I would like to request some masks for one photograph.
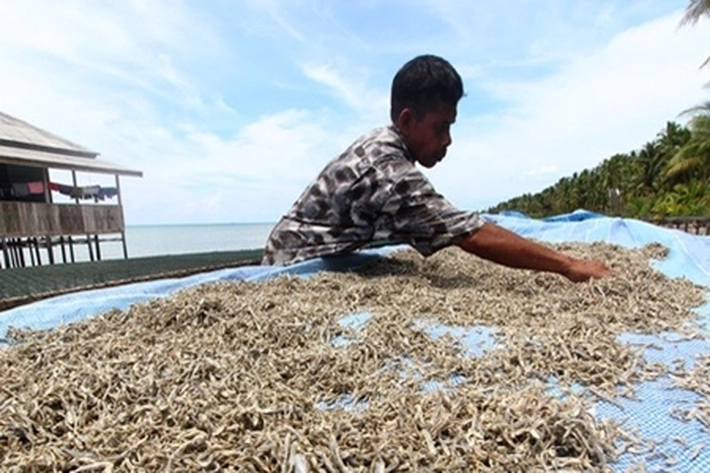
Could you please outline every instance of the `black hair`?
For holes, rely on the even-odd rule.
[[[440,57],[432,55],[422,55],[412,59],[402,66],[396,74],[392,82],[390,115],[393,123],[404,108],[412,108],[418,118],[432,110],[441,101],[455,106],[464,94],[462,80],[459,74],[449,62]]]

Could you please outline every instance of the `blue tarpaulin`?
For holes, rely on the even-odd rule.
[[[345,270],[380,257],[393,249],[383,248],[345,256],[315,260],[283,268],[255,266],[226,269],[186,277],[138,283],[65,295],[0,312],[0,336],[4,336],[9,327],[24,327],[36,329],[47,329],[97,315],[114,308],[125,309],[133,304],[171,295],[179,290],[211,282],[238,280],[261,281],[283,274],[307,276],[326,270]],[[540,220],[531,219],[519,212],[491,215],[485,217],[525,237],[552,243],[573,242],[604,242],[630,248],[640,247],[652,243],[659,243],[671,250],[665,260],[653,262],[654,267],[670,277],[684,277],[697,284],[710,288],[710,236],[696,236],[677,230],[666,229],[638,220],[607,217],[584,210]],[[678,460],[672,471],[710,471],[710,433],[697,421],[684,423],[669,416],[669,406],[689,407],[700,397],[696,393],[672,387],[670,379],[664,378],[637,386],[637,401],[621,398],[617,404],[600,401],[595,405],[597,417],[624,420],[627,428],[636,427],[643,437],[667,441],[658,446],[654,455],[624,454],[613,467],[622,472],[635,462],[644,461],[649,471],[667,471],[665,460],[659,451]],[[653,349],[646,349],[646,357],[651,361],[660,361],[669,365],[674,359],[683,359],[689,369],[699,354],[710,354],[710,344],[706,339],[682,340],[674,333],[658,335],[623,334],[620,341],[624,343],[652,345]],[[489,342],[487,333],[479,327],[473,327],[466,334],[466,328],[456,327],[464,343],[470,343],[473,351],[480,341]],[[701,325],[707,327],[710,319],[710,304],[697,310]],[[695,458],[691,460],[692,447],[708,444]],[[684,439],[691,448],[686,449],[670,439],[676,437]],[[450,330],[440,327],[432,330]]]

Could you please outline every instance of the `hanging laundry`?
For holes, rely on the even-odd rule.
[[[100,201],[104,201],[106,196],[105,195],[103,191],[103,188],[99,188],[98,192],[93,196],[95,202],[97,203]]]
[[[32,182],[28,182],[27,185],[29,193],[35,195],[40,194],[44,194],[44,183],[41,181],[34,181]]]
[[[61,185],[58,185],[58,190],[60,194],[68,196],[72,196],[72,195],[74,188],[73,186],[63,185],[59,184]]]
[[[95,202],[102,201],[108,198],[112,198],[118,195],[118,189],[114,187],[101,187],[100,185],[96,185],[80,187],[71,186],[50,182],[48,186],[50,190],[56,191],[63,195],[69,196],[73,198],[82,199],[94,199]]]
[[[96,199],[99,194],[101,187],[99,185],[95,185],[91,186],[81,187],[82,193],[82,199],[89,199],[93,198]]]
[[[105,187],[107,188],[102,187],[99,192],[98,200],[104,200],[104,198],[112,198],[118,195],[118,189],[113,187]]]
[[[55,183],[50,183],[49,186],[50,189],[58,192],[63,195],[78,199],[88,199],[94,197],[98,192],[100,186],[96,186],[80,187],[61,184]]]
[[[28,188],[27,183],[13,183],[12,186],[12,195],[15,197],[26,197],[30,195],[30,193]]]

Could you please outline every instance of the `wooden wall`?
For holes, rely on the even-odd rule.
[[[93,205],[57,204],[5,201],[0,201],[0,237],[54,236],[67,235],[79,235],[111,233],[119,233],[125,230],[121,205]]]

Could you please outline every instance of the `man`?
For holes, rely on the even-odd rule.
[[[576,282],[606,276],[610,271],[603,262],[575,259],[523,238],[492,223],[486,222],[478,214],[457,209],[439,194],[415,164],[430,168],[443,159],[451,142],[450,127],[455,122],[458,102],[463,97],[463,83],[457,71],[443,58],[425,54],[408,61],[396,74],[391,89],[391,125],[373,131],[354,142],[343,154],[331,161],[271,232],[265,250],[263,264],[289,264],[312,258],[354,251],[371,242],[385,240],[392,243],[407,243],[426,257],[447,246],[455,245],[472,254],[510,267],[554,272]]]

